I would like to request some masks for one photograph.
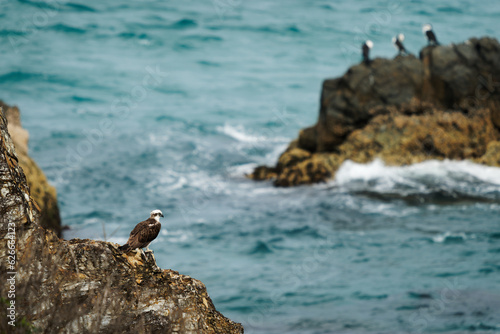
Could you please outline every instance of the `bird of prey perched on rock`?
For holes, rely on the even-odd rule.
[[[362,46],[362,50],[363,62],[368,65],[369,65],[371,61],[370,62],[369,54],[370,50],[373,46],[373,42],[371,40],[367,40]]]
[[[159,233],[161,228],[160,217],[164,217],[160,210],[155,210],[150,213],[150,218],[137,224],[131,232],[127,243],[119,247],[119,251],[120,250],[125,253],[131,250],[139,248],[141,249],[147,247],[146,252],[152,252],[149,248],[149,244],[157,237]]]
[[[432,26],[429,24],[425,24],[422,29],[428,40],[429,45],[439,45],[439,42],[438,42],[435,34],[432,29]]]
[[[403,44],[404,38],[405,38],[404,34],[401,33],[392,39],[393,44],[398,50],[400,55],[401,54],[407,54],[407,52]]]

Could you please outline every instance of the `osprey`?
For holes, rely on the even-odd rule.
[[[370,49],[373,47],[373,43],[371,40],[367,40],[364,44],[363,42],[362,49],[363,61],[367,64],[369,64],[370,63],[369,54]]]
[[[407,52],[403,44],[401,43],[403,42],[405,37],[404,34],[400,33],[395,37],[393,37],[392,41],[396,48],[398,49],[400,55],[402,53],[407,54]]]
[[[425,24],[422,29],[428,40],[429,45],[439,45],[439,44],[430,24]]]
[[[160,210],[155,210],[150,213],[150,218],[137,224],[131,232],[127,243],[119,247],[120,251],[127,252],[134,249],[147,247],[146,251],[151,252],[149,248],[149,244],[157,237],[161,228],[160,217],[164,217]]]

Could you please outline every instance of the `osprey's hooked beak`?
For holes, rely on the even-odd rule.
[[[160,217],[164,217],[164,215],[162,214],[160,214]]]

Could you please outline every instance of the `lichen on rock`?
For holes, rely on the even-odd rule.
[[[0,309],[0,333],[23,333],[32,331],[46,333],[243,333],[243,326],[226,318],[216,310],[202,282],[172,270],[160,270],[152,256],[145,257],[138,251],[125,254],[119,251],[118,245],[110,242],[76,239],[68,241],[59,239],[54,232],[40,226],[40,217],[11,139],[7,130],[7,120],[0,111],[0,214],[0,271],[4,273],[16,271],[15,282],[16,327],[8,325],[5,304]],[[9,252],[7,242],[12,236],[15,241],[15,268],[7,268]],[[2,303],[6,301],[8,284],[0,284]]]
[[[316,125],[300,131],[298,139],[293,141],[279,159],[276,167],[258,166],[249,177],[255,180],[274,180],[275,186],[289,186],[322,182],[332,178],[339,167],[346,159],[365,163],[380,157],[388,165],[406,165],[430,159],[465,159],[494,166],[500,166],[500,62],[500,44],[495,38],[470,38],[466,43],[438,46],[426,46],[420,53],[420,57],[398,55],[393,60],[376,58],[369,65],[363,64],[354,65],[340,78],[324,80],[321,94],[319,116]]]
[[[48,181],[44,173],[32,158],[28,154],[28,149],[29,133],[21,126],[20,111],[16,106],[9,106],[0,100],[0,108],[2,108],[8,123],[8,130],[15,146],[20,165],[24,172],[31,191],[31,195],[40,209],[40,224],[45,228],[50,229],[55,232],[58,236],[61,236],[61,221],[57,199],[57,194],[56,190]]]

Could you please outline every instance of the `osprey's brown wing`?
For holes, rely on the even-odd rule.
[[[145,229],[148,225],[150,222],[154,222],[154,218],[150,218],[137,224],[133,230],[131,231],[129,239],[132,237],[137,235],[140,231]]]
[[[127,244],[129,245],[130,249],[141,248],[145,247],[152,241],[156,238],[159,233],[161,226],[161,224],[157,222],[154,218],[150,218],[137,224],[130,234]],[[154,224],[154,226],[150,227],[149,224]]]

